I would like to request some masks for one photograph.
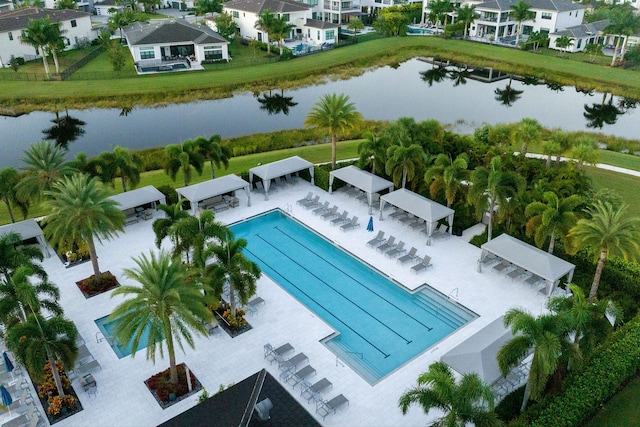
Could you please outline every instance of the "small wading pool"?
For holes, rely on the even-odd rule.
[[[103,317],[95,320],[95,322],[101,332],[109,343],[114,352],[119,358],[123,358],[132,354],[132,344],[131,342],[126,345],[121,345],[114,340],[113,333],[114,321],[108,322],[108,316]],[[149,333],[149,328],[147,326],[143,333],[137,350],[139,351],[145,349]]]
[[[370,267],[303,225],[276,210],[231,226],[236,237],[247,239],[248,243],[245,254],[259,265],[264,273],[335,329],[337,333],[324,341],[325,345],[362,377],[372,385],[477,316],[463,306],[453,303],[445,296],[426,285],[418,292],[411,294]],[[361,235],[363,242],[367,236]],[[286,330],[282,337],[286,339]]]

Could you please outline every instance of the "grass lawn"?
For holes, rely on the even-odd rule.
[[[81,58],[91,51],[95,49],[93,46],[82,49],[78,49],[62,52],[58,56],[61,72],[69,65],[76,62]],[[18,72],[23,73],[33,73],[44,74],[44,67],[42,59],[40,58],[35,60],[26,62],[25,64],[19,67]],[[48,63],[51,72],[55,73],[55,65],[52,57],[48,56]],[[10,68],[0,68],[0,73],[14,73],[14,71]]]
[[[614,396],[590,421],[586,427],[628,427],[640,425],[640,405],[638,405],[638,396],[640,396],[640,377],[636,377],[623,389]]]
[[[596,189],[608,188],[616,191],[621,196],[624,201],[630,205],[629,210],[629,214],[637,217],[640,216],[640,193],[637,188],[640,188],[640,178],[632,176],[592,167],[585,168],[587,175],[591,178],[593,187]]]
[[[600,158],[599,162],[605,164],[624,168],[636,171],[640,171],[640,156],[622,153],[606,150],[600,150],[599,156]]]

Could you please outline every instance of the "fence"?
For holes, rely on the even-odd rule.
[[[59,74],[61,80],[66,80],[74,73],[83,66],[87,64],[91,60],[98,56],[103,51],[103,47],[99,46],[94,50],[74,63],[69,65],[66,69]]]
[[[83,66],[96,57],[102,52],[103,48],[102,47],[98,47],[86,55],[75,62],[69,63],[67,59],[63,57],[59,58],[59,64],[64,70],[58,74],[52,73],[48,79],[46,73],[17,72],[7,73],[0,73],[0,80],[9,81],[35,81],[58,80],[66,80],[74,73]],[[49,61],[50,69],[53,69],[53,65],[52,61]],[[33,60],[37,58],[29,56],[29,60]],[[29,55],[25,55],[26,60]],[[115,73],[107,73],[111,75]]]

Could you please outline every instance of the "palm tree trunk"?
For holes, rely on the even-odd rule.
[[[518,22],[517,32],[516,36],[515,47],[517,48],[519,43],[519,39],[521,31],[521,29],[522,21]]]
[[[467,39],[467,36],[468,24],[469,23],[465,22],[464,35],[464,39]]]
[[[229,288],[229,303],[231,311],[231,316],[235,317],[236,315],[236,302],[235,293],[231,284],[231,283],[228,284]]]
[[[174,384],[178,384],[178,376],[176,363],[175,350],[174,346],[173,337],[171,330],[170,319],[164,319],[165,331],[165,337],[167,345],[167,351],[169,356],[170,370],[170,383]]]
[[[210,160],[211,170],[211,178],[214,179],[215,179],[215,172],[213,159]]]
[[[4,198],[3,196],[3,201],[4,201],[7,207],[8,212],[12,223],[15,223],[15,221],[10,204],[10,202],[6,196]]]
[[[547,154],[546,165],[546,169],[549,169],[551,165],[552,157],[550,153],[548,156]]]
[[[548,251],[549,254],[553,254],[554,247],[555,243],[555,231],[553,231],[550,237],[550,242],[549,246]]]
[[[123,191],[126,192],[127,190],[126,182],[126,178],[124,174],[122,172],[121,175],[121,179]]]
[[[620,44],[621,35],[620,37],[618,34],[616,44],[615,46],[611,64],[609,65],[612,67],[614,67],[617,59],[617,54]]]
[[[403,167],[402,185],[402,188],[405,188],[406,183],[407,173],[406,167]]]
[[[528,380],[525,388],[523,400],[520,412],[522,413],[526,408],[530,395],[530,383]]]
[[[608,253],[607,248],[602,248],[598,261],[591,289],[588,298],[589,302],[594,302],[597,294],[599,283],[606,258]]]
[[[331,144],[332,166],[332,170],[336,170],[337,156],[337,135],[332,133],[331,138]]]
[[[56,72],[56,74],[59,74],[59,63],[56,51],[54,50],[56,49],[52,49],[51,51],[54,61],[55,68]]]
[[[44,47],[41,48],[43,64],[45,69],[46,78],[49,79],[50,79],[50,72],[48,62],[46,58],[46,52],[44,48]]]
[[[48,362],[49,362],[54,380],[58,393],[59,397],[64,397],[65,395],[61,381],[59,373],[52,354],[49,348],[47,347]]]
[[[494,211],[495,203],[492,197],[491,202],[489,207],[488,236],[488,240],[489,242],[492,238],[492,234]]]
[[[86,243],[89,251],[89,254],[94,272],[96,282],[99,282],[101,279],[101,275],[98,263],[96,250],[94,241],[92,236],[89,236]]]

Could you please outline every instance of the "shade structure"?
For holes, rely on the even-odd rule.
[[[329,187],[329,191],[331,194],[334,179],[337,178],[360,189],[366,193],[369,207],[369,214],[372,214],[372,206],[374,202],[374,194],[386,190],[392,192],[394,188],[394,183],[369,172],[360,169],[352,165],[330,172]]]
[[[134,189],[109,197],[110,199],[119,203],[121,211],[125,211],[131,209],[149,204],[151,204],[154,209],[157,204],[166,204],[166,198],[164,194],[151,185],[143,187]]]
[[[48,245],[44,237],[42,230],[35,219],[28,219],[26,220],[1,226],[0,227],[0,236],[11,233],[16,233],[20,235],[23,241],[30,240],[28,239],[36,238],[42,249],[45,256],[48,257],[50,256]]]
[[[506,234],[503,234],[480,246],[482,250],[481,261],[489,252],[534,274],[545,280],[547,287],[546,291],[549,296],[553,290],[558,284],[562,277],[567,276],[567,282],[571,283],[575,265],[553,255],[527,243]]]
[[[477,373],[482,380],[490,385],[502,376],[497,361],[497,354],[499,350],[512,336],[511,331],[504,327],[503,316],[493,321],[466,340],[446,353],[440,359],[460,374]]]
[[[403,188],[388,194],[381,197],[380,214],[380,220],[383,220],[383,210],[387,202],[417,217],[425,220],[426,224],[427,239],[427,244],[430,244],[431,238],[435,229],[437,222],[445,218],[449,226],[449,232],[451,235],[453,224],[455,211],[443,205],[411,191]]]
[[[248,206],[251,206],[250,193],[250,184],[235,174],[230,174],[200,183],[180,188],[176,190],[180,197],[190,200],[193,215],[197,214],[198,203],[204,200],[229,193],[240,189],[244,189],[248,198]]]
[[[5,350],[3,353],[3,356],[5,367],[8,372],[12,372],[14,368],[14,366],[12,362],[9,357],[8,353]]]
[[[298,172],[302,170],[308,169],[311,177],[311,184],[314,184],[314,164],[297,156],[293,156],[288,158],[249,169],[249,181],[252,185],[255,177],[262,179],[265,193],[265,200],[268,200],[269,187],[272,179]]]

